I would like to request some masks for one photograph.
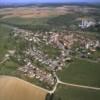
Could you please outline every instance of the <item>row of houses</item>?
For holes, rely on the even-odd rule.
[[[50,73],[42,70],[37,67],[33,66],[34,65],[30,63],[32,62],[28,62],[24,67],[19,67],[18,70],[20,71],[25,75],[30,78],[35,78],[42,82],[48,84],[46,85],[53,86],[55,84],[55,80],[54,76]]]
[[[24,61],[26,58],[29,59],[25,65],[24,67],[21,67],[18,69],[29,77],[31,78],[35,78],[41,81],[42,82],[47,83],[49,85],[54,85],[55,83],[55,81],[54,76],[46,71],[39,69],[39,66],[34,67],[32,63],[31,62],[33,60],[37,61],[44,65],[46,65],[45,69],[53,72],[54,71],[62,70],[66,62],[72,61],[70,52],[72,52],[72,48],[75,44],[79,44],[79,46],[75,48],[73,52],[78,48],[78,49],[82,47],[83,48],[86,50],[87,49],[95,50],[97,46],[100,46],[100,41],[90,39],[78,34],[74,34],[73,32],[67,32],[67,31],[63,33],[53,32],[47,32],[41,33],[43,32],[38,32],[34,33],[29,31],[19,29],[15,29],[14,32],[14,37],[21,37],[22,39],[24,38],[27,42],[28,44],[32,43],[30,44],[32,45],[28,45],[27,49],[26,49],[20,52],[23,52],[25,59],[24,57]],[[38,49],[38,47],[34,46],[34,43],[41,45],[41,43],[44,43],[46,45],[52,45],[52,46],[60,49],[60,55],[55,58],[56,59],[49,58],[48,54],[46,54],[41,50]],[[77,50],[77,54],[78,53],[81,52]],[[82,51],[81,54],[84,54]],[[30,60],[31,58],[31,61]]]

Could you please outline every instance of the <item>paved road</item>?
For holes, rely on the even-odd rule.
[[[60,80],[59,84],[63,84],[63,85],[75,87],[87,89],[96,90],[100,90],[100,88],[98,87],[94,87],[81,85],[74,84],[62,82]]]
[[[67,86],[80,88],[93,90],[100,91],[100,88],[98,87],[94,87],[90,86],[80,85],[72,83],[68,83],[64,82],[61,81],[56,74],[55,72],[54,75],[56,78],[56,83],[53,89],[53,90],[50,91],[45,89],[48,93],[53,94],[56,90],[58,85],[61,84]]]
[[[55,73],[56,77],[58,83],[63,85],[75,87],[87,89],[96,90],[100,90],[100,88],[98,87],[94,87],[90,86],[80,85],[72,83],[68,83],[64,82],[61,81]]]

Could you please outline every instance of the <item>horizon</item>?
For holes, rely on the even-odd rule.
[[[13,0],[0,0],[0,5],[5,4],[5,5],[9,4],[7,5],[12,4],[25,4],[38,3],[100,3],[100,0],[88,0],[90,1],[84,0],[43,0],[45,1],[41,0],[15,0],[17,1]]]

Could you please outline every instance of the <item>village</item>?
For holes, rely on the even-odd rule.
[[[17,47],[16,50],[9,50],[7,55],[6,53],[6,57],[10,56],[15,58],[18,62],[23,62],[24,64],[24,66],[19,67],[18,70],[22,74],[32,79],[34,79],[34,78],[46,84],[50,87],[54,86],[57,80],[56,79],[54,74],[53,76],[53,73],[63,69],[65,65],[70,63],[73,61],[73,57],[86,58],[91,60],[92,61],[89,57],[94,52],[96,52],[96,49],[97,47],[100,48],[100,41],[95,39],[91,39],[87,37],[87,38],[83,36],[78,33],[77,34],[70,31],[58,32],[38,32],[34,33],[30,31],[27,31],[23,29],[18,29],[20,28],[13,27],[13,31],[11,35],[14,40],[20,43],[20,41],[24,40],[27,44],[24,50],[20,50],[21,54],[18,52],[17,51]],[[60,50],[60,54],[55,57],[55,59],[49,57],[47,53],[46,55],[42,50],[37,47],[37,45],[41,47],[44,44],[48,46],[50,45],[53,47],[51,48],[56,48]],[[40,66],[36,65],[35,66],[33,61],[40,63],[41,65],[45,65],[45,67],[40,68]],[[23,57],[23,58],[21,57],[22,55]],[[97,60],[100,61],[100,59]],[[77,44],[79,45],[76,45]]]

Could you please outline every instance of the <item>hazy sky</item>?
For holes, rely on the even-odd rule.
[[[33,2],[31,3],[38,2],[43,2],[41,3],[48,2],[100,2],[100,0],[0,0],[0,4],[3,3],[29,3]]]

